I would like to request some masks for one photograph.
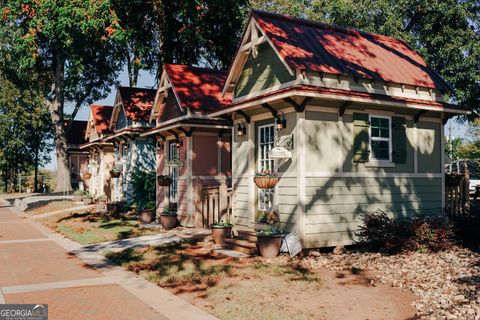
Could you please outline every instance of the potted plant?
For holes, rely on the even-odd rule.
[[[157,178],[157,182],[159,186],[167,186],[171,185],[173,180],[172,179],[170,176],[164,175],[158,175]]]
[[[74,197],[73,201],[76,202],[82,202],[84,194],[84,191],[82,190],[75,190],[73,194]]]
[[[87,180],[91,178],[92,174],[90,172],[86,171],[82,173],[82,175],[84,179],[88,179]]]
[[[142,223],[147,223],[145,224],[152,223],[155,219],[155,202],[153,201],[149,201],[145,202],[141,202],[137,204],[137,208],[136,209],[138,214],[139,220]]]
[[[84,193],[83,200],[84,205],[89,205],[93,203],[93,198],[91,194],[87,191]]]
[[[110,171],[110,176],[113,178],[117,178],[121,175],[122,171],[118,167],[114,166]]]
[[[231,237],[233,224],[230,223],[228,218],[227,221],[222,221],[214,223],[211,225],[212,233],[212,237],[215,243],[219,245],[224,246],[225,244],[225,239]]]
[[[177,211],[170,208],[166,208],[163,212],[160,217],[160,220],[161,224],[165,230],[170,230],[176,227],[177,225]]]
[[[275,172],[267,170],[263,170],[256,173],[254,177],[254,181],[258,188],[263,189],[272,189],[277,185],[278,181],[278,174]]]
[[[106,209],[106,205],[107,199],[106,195],[100,195],[97,199],[96,203],[95,208],[97,211],[104,211]]]
[[[272,211],[267,214],[267,228],[257,233],[257,247],[260,254],[265,258],[272,258],[277,256],[280,252],[282,241],[283,235],[282,230],[279,229],[278,226],[280,220],[278,212]]]

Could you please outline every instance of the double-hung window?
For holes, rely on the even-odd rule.
[[[273,124],[258,126],[258,169],[260,171],[266,170],[271,171],[275,171],[275,161],[269,158],[268,153],[274,146],[275,142],[275,125]],[[259,189],[258,197],[259,197],[258,205],[258,209],[262,211],[268,211],[272,209],[274,204],[274,193],[275,189]]]
[[[369,133],[370,141],[370,161],[388,162],[392,162],[392,141],[391,122],[391,118],[386,116],[382,116],[370,115],[370,135]]]
[[[170,172],[170,175],[172,179],[172,183],[169,188],[169,199],[170,203],[177,203],[178,201],[178,184],[179,168],[177,167],[171,167],[169,168]],[[177,145],[175,140],[169,142],[168,147],[168,160],[170,160],[178,158],[178,152]]]

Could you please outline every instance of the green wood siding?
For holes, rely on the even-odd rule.
[[[441,214],[442,200],[441,189],[442,178],[403,178],[395,177],[355,178],[341,177],[321,178],[307,177],[306,182],[306,224],[305,229],[307,243],[312,246],[325,246],[349,243],[355,238],[355,233],[361,222],[362,215],[380,210],[384,211],[394,217],[409,217],[416,213],[433,214]]]
[[[286,82],[294,80],[294,76],[291,75],[268,43],[263,43],[258,48],[258,55],[256,59],[250,54],[246,61],[234,91],[234,96],[235,98],[247,95],[251,93],[266,89]]]

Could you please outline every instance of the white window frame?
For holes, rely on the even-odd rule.
[[[276,160],[272,159],[263,158],[261,152],[262,147],[261,142],[260,135],[263,129],[270,127],[272,128],[274,134],[273,137],[273,141],[269,141],[272,145],[273,149],[277,135],[277,132],[275,127],[275,123],[271,123],[273,124],[269,124],[258,126],[256,140],[257,138],[257,169],[258,171],[262,170],[262,162],[267,161],[272,161],[273,167],[268,170],[275,171],[277,167],[277,163]],[[258,210],[263,211],[267,211],[273,209],[275,202],[275,188],[271,189],[259,189],[257,194],[258,198]],[[270,207],[265,207],[266,201],[262,201],[266,196],[270,198]]]
[[[392,163],[393,160],[392,155],[392,120],[391,116],[378,115],[372,114],[373,115],[369,115],[369,151],[370,149],[369,156],[369,162],[374,163]],[[376,137],[372,137],[372,118],[376,118],[387,119],[389,123],[388,127],[389,129],[389,136],[388,138]],[[373,157],[373,154],[372,141],[387,141],[389,144],[389,158],[388,160],[384,159],[378,159]]]
[[[170,203],[177,203],[178,205],[178,192],[179,192],[178,188],[179,168],[177,167],[170,167],[169,169],[169,173],[172,179],[172,183],[168,189],[168,198]],[[168,160],[171,160],[179,157],[178,154],[179,149],[178,151],[176,140],[169,140],[168,143]]]

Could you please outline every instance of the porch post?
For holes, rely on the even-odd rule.
[[[187,216],[186,227],[193,227],[195,222],[194,211],[194,199],[193,195],[192,166],[193,143],[192,138],[194,137],[186,135],[186,154],[187,166],[186,170],[187,194]]]
[[[305,188],[305,157],[306,153],[305,120],[305,111],[301,112],[297,112],[296,131],[296,145],[294,146],[297,163],[297,185],[298,203],[296,225],[296,229],[303,246],[305,242],[305,223],[306,218],[305,201],[306,197]]]
[[[249,227],[254,229],[256,210],[255,206],[256,190],[255,185],[253,181],[253,178],[255,174],[255,128],[254,121],[251,121],[248,125],[247,136],[248,134],[248,180],[249,178],[248,185],[248,191],[249,189],[248,195],[249,203],[248,207],[250,212],[250,216]]]

